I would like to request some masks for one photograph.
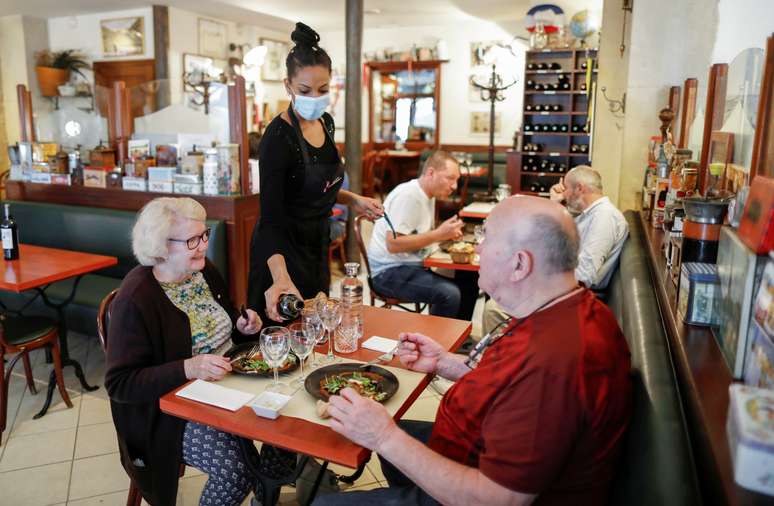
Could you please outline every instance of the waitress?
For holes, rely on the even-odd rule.
[[[297,23],[291,37],[295,45],[286,58],[287,78],[283,81],[291,99],[291,106],[272,120],[265,130],[259,146],[261,202],[261,215],[252,234],[248,294],[248,304],[262,315],[277,322],[282,320],[276,308],[280,295],[290,293],[304,299],[313,298],[320,290],[327,293],[330,282],[328,251],[330,240],[328,218],[335,203],[347,205],[357,214],[368,214],[372,219],[382,215],[382,205],[376,201],[341,189],[345,170],[334,141],[334,119],[325,112],[330,100],[329,91],[332,67],[330,57],[318,44],[320,36],[304,23]]]

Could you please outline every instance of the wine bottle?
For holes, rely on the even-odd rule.
[[[581,83],[580,85],[580,89],[581,91],[585,91],[587,89],[586,84],[587,83]]]
[[[560,132],[566,133],[568,130],[568,126],[565,124],[561,125],[560,126]]]
[[[582,70],[588,69],[587,68],[587,62],[585,61],[583,62],[582,62],[580,66]]]
[[[19,252],[18,229],[17,225],[10,212],[10,204],[5,203],[4,206],[4,217],[0,225],[0,232],[2,239],[3,251],[5,260],[14,260],[19,258]]]
[[[535,85],[535,82],[532,80],[527,80],[525,84],[526,88],[529,89],[534,89]]]
[[[286,320],[292,320],[297,318],[304,306],[304,302],[296,296],[292,294],[282,294],[277,304],[277,311],[282,318]]]
[[[552,162],[553,163],[550,163],[548,168],[549,172],[556,172],[557,168],[557,167],[556,163]]]
[[[559,70],[561,69],[561,65],[557,62],[553,62],[552,64],[551,62],[551,68],[554,70]]]
[[[525,132],[529,132],[532,131],[532,125],[526,123],[523,125],[523,129]]]
[[[530,186],[530,191],[535,192],[537,192],[537,184],[533,183]]]
[[[542,105],[538,104],[536,104],[533,106],[533,110],[536,112],[540,112],[542,109]]]
[[[572,125],[572,132],[575,133],[580,132],[580,126],[578,125]]]
[[[579,151],[579,146],[575,144],[574,143],[571,147],[571,152],[575,153]]]
[[[533,109],[532,105],[528,104],[525,104],[525,111],[529,112],[533,111]]]
[[[552,124],[551,127],[551,132],[558,132],[559,130],[559,125],[555,124]]]
[[[536,65],[533,63],[529,63],[527,66],[527,70],[536,70]]]
[[[588,152],[588,145],[584,144],[579,146],[580,152],[584,153]]]
[[[561,111],[561,106],[558,104],[553,104],[551,107],[552,111],[557,112]]]
[[[547,68],[547,64],[545,63],[539,63],[538,66],[538,70],[546,70]]]
[[[535,83],[533,87],[534,90],[537,91],[541,91],[544,89],[544,85],[540,83]]]

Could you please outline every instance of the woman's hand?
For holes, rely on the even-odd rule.
[[[281,296],[282,295],[288,293],[296,295],[299,299],[304,300],[297,288],[289,278],[283,278],[273,284],[265,293],[266,307],[266,313],[269,318],[276,322],[281,322],[284,320],[277,311],[277,305]]]
[[[218,380],[222,379],[232,368],[230,362],[227,358],[218,355],[208,354],[201,354],[185,360],[184,363],[185,374],[187,379]]]
[[[375,199],[358,195],[354,195],[354,200],[351,206],[356,215],[360,215],[363,214],[367,216],[369,220],[373,220],[383,215],[384,213],[382,204]]]
[[[247,309],[246,312],[248,317],[246,320],[242,315],[237,319],[236,326],[239,332],[245,335],[249,335],[257,333],[261,329],[262,322],[257,313],[251,309]]]

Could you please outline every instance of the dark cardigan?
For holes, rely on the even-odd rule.
[[[112,414],[117,433],[122,465],[138,486],[147,502],[154,506],[175,505],[179,470],[182,459],[182,443],[185,420],[167,415],[159,410],[159,397],[187,382],[183,362],[192,356],[192,341],[189,318],[170,301],[153,275],[151,267],[137,266],[125,277],[111,306],[108,334],[105,385],[110,398]],[[213,265],[208,261],[202,272],[214,298],[229,314],[233,323],[236,317],[224,281]],[[234,329],[231,334],[241,335]]]

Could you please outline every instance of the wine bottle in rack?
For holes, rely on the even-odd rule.
[[[548,171],[551,172],[556,172],[557,168],[557,164],[555,162],[551,162],[548,167]]]
[[[536,70],[536,64],[534,63],[529,63],[527,66],[527,70],[534,71],[532,70]]]
[[[580,67],[582,70],[586,70],[587,68],[587,62],[585,61],[583,61],[580,66]]]
[[[574,124],[571,129],[573,133],[577,133],[581,131],[581,129],[580,125]]]
[[[584,144],[583,144],[579,146],[579,149],[581,153],[587,153],[588,151],[588,145]]]
[[[556,70],[560,70],[561,68],[561,64],[557,62],[553,62],[552,64],[551,62],[551,69]]]
[[[555,124],[552,124],[551,127],[551,132],[553,132],[555,133],[559,131],[559,125]]]
[[[570,89],[570,85],[569,82],[565,82],[561,83],[561,89],[564,90],[568,90]]]
[[[560,124],[560,132],[566,133],[567,131],[568,133],[568,126],[566,124],[562,124],[561,126]]]
[[[557,112],[561,111],[561,105],[557,104],[554,104],[551,106],[551,110],[555,112]]]
[[[572,144],[571,147],[570,151],[573,153],[577,153],[579,150],[579,146],[575,144]]]
[[[530,112],[533,110],[532,105],[526,103],[524,107],[525,111]]]
[[[525,84],[526,89],[534,89],[535,85],[535,82],[532,80],[527,80]]]
[[[542,110],[543,106],[540,104],[536,104],[533,106],[533,110],[536,112],[540,112]]]
[[[533,192],[537,192],[538,188],[538,185],[535,183],[531,183],[530,186],[530,191]]]
[[[582,91],[586,91],[587,87],[585,82],[580,84],[580,90]]]

